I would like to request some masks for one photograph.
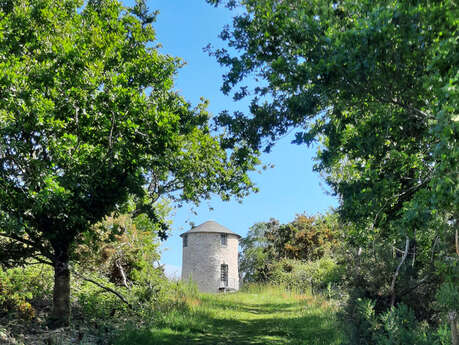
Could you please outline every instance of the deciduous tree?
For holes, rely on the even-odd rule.
[[[241,274],[244,282],[259,282],[267,280],[267,263],[271,259],[265,249],[269,246],[266,236],[267,231],[273,228],[277,228],[279,225],[279,221],[272,219],[268,222],[259,222],[250,227],[247,236],[241,239],[240,243],[242,251],[240,255],[239,268]]]
[[[235,99],[251,96],[250,114],[222,112],[216,122],[229,128],[226,145],[231,146],[242,139],[252,147],[269,150],[275,141],[293,128],[297,129],[295,144],[319,142],[317,170],[321,172],[340,200],[339,210],[343,220],[353,223],[352,242],[365,246],[375,241],[392,242],[401,253],[408,239],[408,254],[402,264],[417,267],[412,274],[421,278],[408,290],[430,281],[423,276],[433,272],[432,258],[443,265],[457,260],[453,245],[458,213],[459,196],[458,177],[459,149],[458,95],[457,4],[453,1],[332,1],[260,0],[226,1],[208,0],[212,4],[225,3],[229,7],[242,6],[232,25],[219,35],[231,49],[210,49],[220,63],[229,69],[224,78],[222,89],[226,94],[234,91]],[[244,82],[249,75],[259,81],[254,89],[250,89]],[[400,290],[394,280],[394,293]],[[458,277],[456,268],[453,275],[456,282]]]
[[[153,27],[154,15],[148,13],[144,1],[138,1],[134,7],[124,7],[116,0],[6,0],[0,2],[0,235],[7,240],[0,254],[4,262],[11,263],[16,259],[33,258],[53,265],[55,273],[53,318],[56,326],[68,324],[70,309],[70,264],[74,250],[80,241],[90,241],[93,235],[92,226],[122,207],[130,195],[137,201],[137,214],[144,213],[157,222],[160,236],[165,236],[165,226],[160,224],[155,212],[155,201],[163,194],[176,201],[198,202],[214,193],[227,200],[231,195],[243,198],[253,187],[246,173],[256,164],[256,158],[246,149],[236,149],[229,153],[221,148],[219,138],[211,135],[208,125],[209,116],[205,102],[193,108],[173,88],[173,79],[181,60],[158,53]]]

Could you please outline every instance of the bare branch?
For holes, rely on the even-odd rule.
[[[395,302],[395,286],[396,280],[399,274],[400,269],[406,259],[406,258],[408,254],[409,245],[410,241],[408,236],[406,236],[405,252],[404,253],[398,266],[397,267],[392,280],[391,287],[391,296],[392,294],[391,301],[391,306],[394,306]]]
[[[128,289],[130,289],[127,283],[127,280],[126,275],[122,266],[119,261],[120,260],[116,260],[115,263],[115,264],[118,269],[120,273],[122,278],[122,282],[124,286]]]
[[[436,236],[434,242],[432,246],[431,255],[431,263],[432,267],[433,267],[435,251],[436,246],[438,242],[439,238],[440,237]]]
[[[392,246],[393,250],[397,251],[396,252],[404,254],[406,252],[394,246]]]
[[[459,230],[457,229],[456,228],[455,235],[455,241],[456,253],[459,257]]]
[[[73,274],[74,274],[81,279],[90,282],[104,290],[113,294],[116,296],[123,302],[131,309],[133,309],[132,305],[127,301],[125,297],[113,289],[109,287],[105,286],[98,282],[90,278],[84,276],[72,270]]]
[[[108,140],[109,150],[110,152],[112,149],[112,141],[113,133],[115,125],[115,114],[116,113],[112,112],[111,125],[111,127]]]

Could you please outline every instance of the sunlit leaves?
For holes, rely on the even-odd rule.
[[[457,109],[457,73],[453,67],[458,58],[454,45],[457,40],[457,20],[450,15],[454,11],[451,2],[430,3],[421,1],[415,4],[388,1],[376,4],[370,1],[330,3],[319,1],[249,1],[240,2],[245,13],[235,16],[232,27],[224,30],[221,37],[237,54],[225,49],[216,49],[212,51],[220,63],[230,69],[224,78],[223,91],[228,92],[240,85],[245,89],[244,78],[254,75],[266,82],[268,86],[254,89],[250,115],[222,113],[217,122],[229,128],[229,143],[242,139],[255,147],[269,149],[274,141],[292,128],[299,128],[295,143],[305,143],[320,140],[317,170],[322,172],[342,202],[341,212],[345,219],[357,221],[364,227],[390,227],[390,221],[404,220],[405,204],[412,200],[421,213],[436,209],[441,199],[444,204],[443,213],[455,212],[452,201],[457,199],[457,125],[450,119]],[[431,197],[426,200],[424,190],[430,190]],[[410,223],[407,215],[406,226]]]
[[[167,225],[158,218],[156,200],[165,195],[176,201],[191,201],[195,203],[216,193],[225,200],[232,196],[243,197],[254,188],[246,173],[258,163],[253,151],[247,151],[238,158],[221,148],[219,136],[214,137],[208,128],[209,115],[204,102],[194,108],[172,88],[174,75],[182,64],[181,59],[159,54],[152,25],[156,14],[149,13],[144,2],[140,1],[131,9],[114,0],[88,1],[66,0],[58,1],[44,0],[34,1],[22,0],[12,3],[0,3],[0,160],[0,211],[23,226],[21,233],[34,234],[34,243],[49,247],[49,239],[56,239],[64,232],[65,247],[82,233],[91,232],[91,226],[121,207],[133,194],[139,202],[137,211],[150,216],[153,224],[158,220],[160,236],[165,237]]]

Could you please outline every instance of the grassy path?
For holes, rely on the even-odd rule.
[[[171,312],[162,316],[161,327],[128,332],[118,339],[118,345],[140,345],[169,344],[179,345],[184,344],[223,345],[229,344],[290,345],[324,345],[341,344],[343,337],[336,320],[335,309],[326,301],[313,297],[282,293],[273,289],[268,289],[262,292],[254,293],[240,293],[221,295],[205,295],[189,301],[190,310],[179,312]]]

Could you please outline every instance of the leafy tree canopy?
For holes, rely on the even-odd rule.
[[[231,27],[225,28],[219,37],[228,44],[226,49],[208,49],[228,71],[224,76],[222,90],[236,99],[251,97],[250,114],[222,112],[216,123],[228,127],[225,145],[231,146],[243,140],[252,148],[269,150],[278,138],[296,128],[295,144],[317,143],[319,147],[315,169],[323,175],[340,201],[339,212],[345,224],[347,244],[356,245],[355,256],[366,255],[376,262],[383,260],[389,274],[384,277],[388,285],[386,308],[408,297],[417,302],[416,292],[431,291],[423,296],[430,301],[443,280],[458,283],[458,243],[459,168],[458,68],[459,56],[457,47],[458,25],[457,4],[453,1],[362,1],[232,0],[207,0],[214,5],[224,4],[229,8],[240,7]],[[257,83],[254,89],[245,84],[246,77],[254,77]],[[378,246],[384,247],[385,254],[377,251]]]
[[[138,1],[134,7],[124,7],[116,0],[7,0],[0,2],[0,235],[6,239],[7,251],[2,249],[0,256],[7,259],[33,257],[51,264],[55,267],[54,317],[65,324],[69,313],[69,262],[72,252],[79,241],[91,239],[92,226],[113,212],[120,210],[130,195],[137,201],[136,214],[145,213],[158,224],[160,219],[155,213],[155,202],[162,195],[176,201],[198,202],[214,193],[226,200],[231,196],[243,197],[254,188],[246,173],[258,163],[251,150],[236,147],[231,152],[222,149],[219,137],[213,136],[208,127],[209,114],[206,110],[206,102],[193,107],[173,90],[173,78],[181,64],[180,59],[158,53],[153,27],[154,15],[149,14],[143,1]],[[163,238],[166,228],[164,223],[156,229]]]
[[[267,268],[268,254],[265,249],[268,247],[268,241],[266,237],[266,233],[270,228],[279,226],[279,221],[272,219],[268,222],[259,222],[250,227],[246,237],[242,238],[240,241],[242,251],[240,255],[239,268],[242,278],[246,282],[255,282],[266,281],[267,277]]]
[[[229,69],[224,78],[222,89],[226,94],[234,90],[234,98],[252,97],[250,114],[222,112],[216,122],[228,127],[230,135],[225,139],[228,147],[243,139],[253,148],[269,150],[276,140],[293,128],[297,129],[295,144],[320,142],[316,169],[322,172],[341,201],[340,212],[346,221],[354,221],[363,231],[355,236],[362,242],[374,239],[370,232],[382,231],[384,236],[413,237],[415,229],[430,227],[438,229],[437,234],[430,237],[431,245],[434,237],[450,234],[456,225],[459,201],[458,172],[459,147],[457,143],[459,124],[457,116],[458,96],[457,8],[453,1],[381,1],[312,1],[276,0],[208,1],[213,4],[225,3],[229,8],[240,5],[242,14],[235,16],[232,27],[227,27],[220,35],[230,49],[210,49],[220,63]],[[253,90],[244,84],[244,78],[254,76],[259,83]]]

